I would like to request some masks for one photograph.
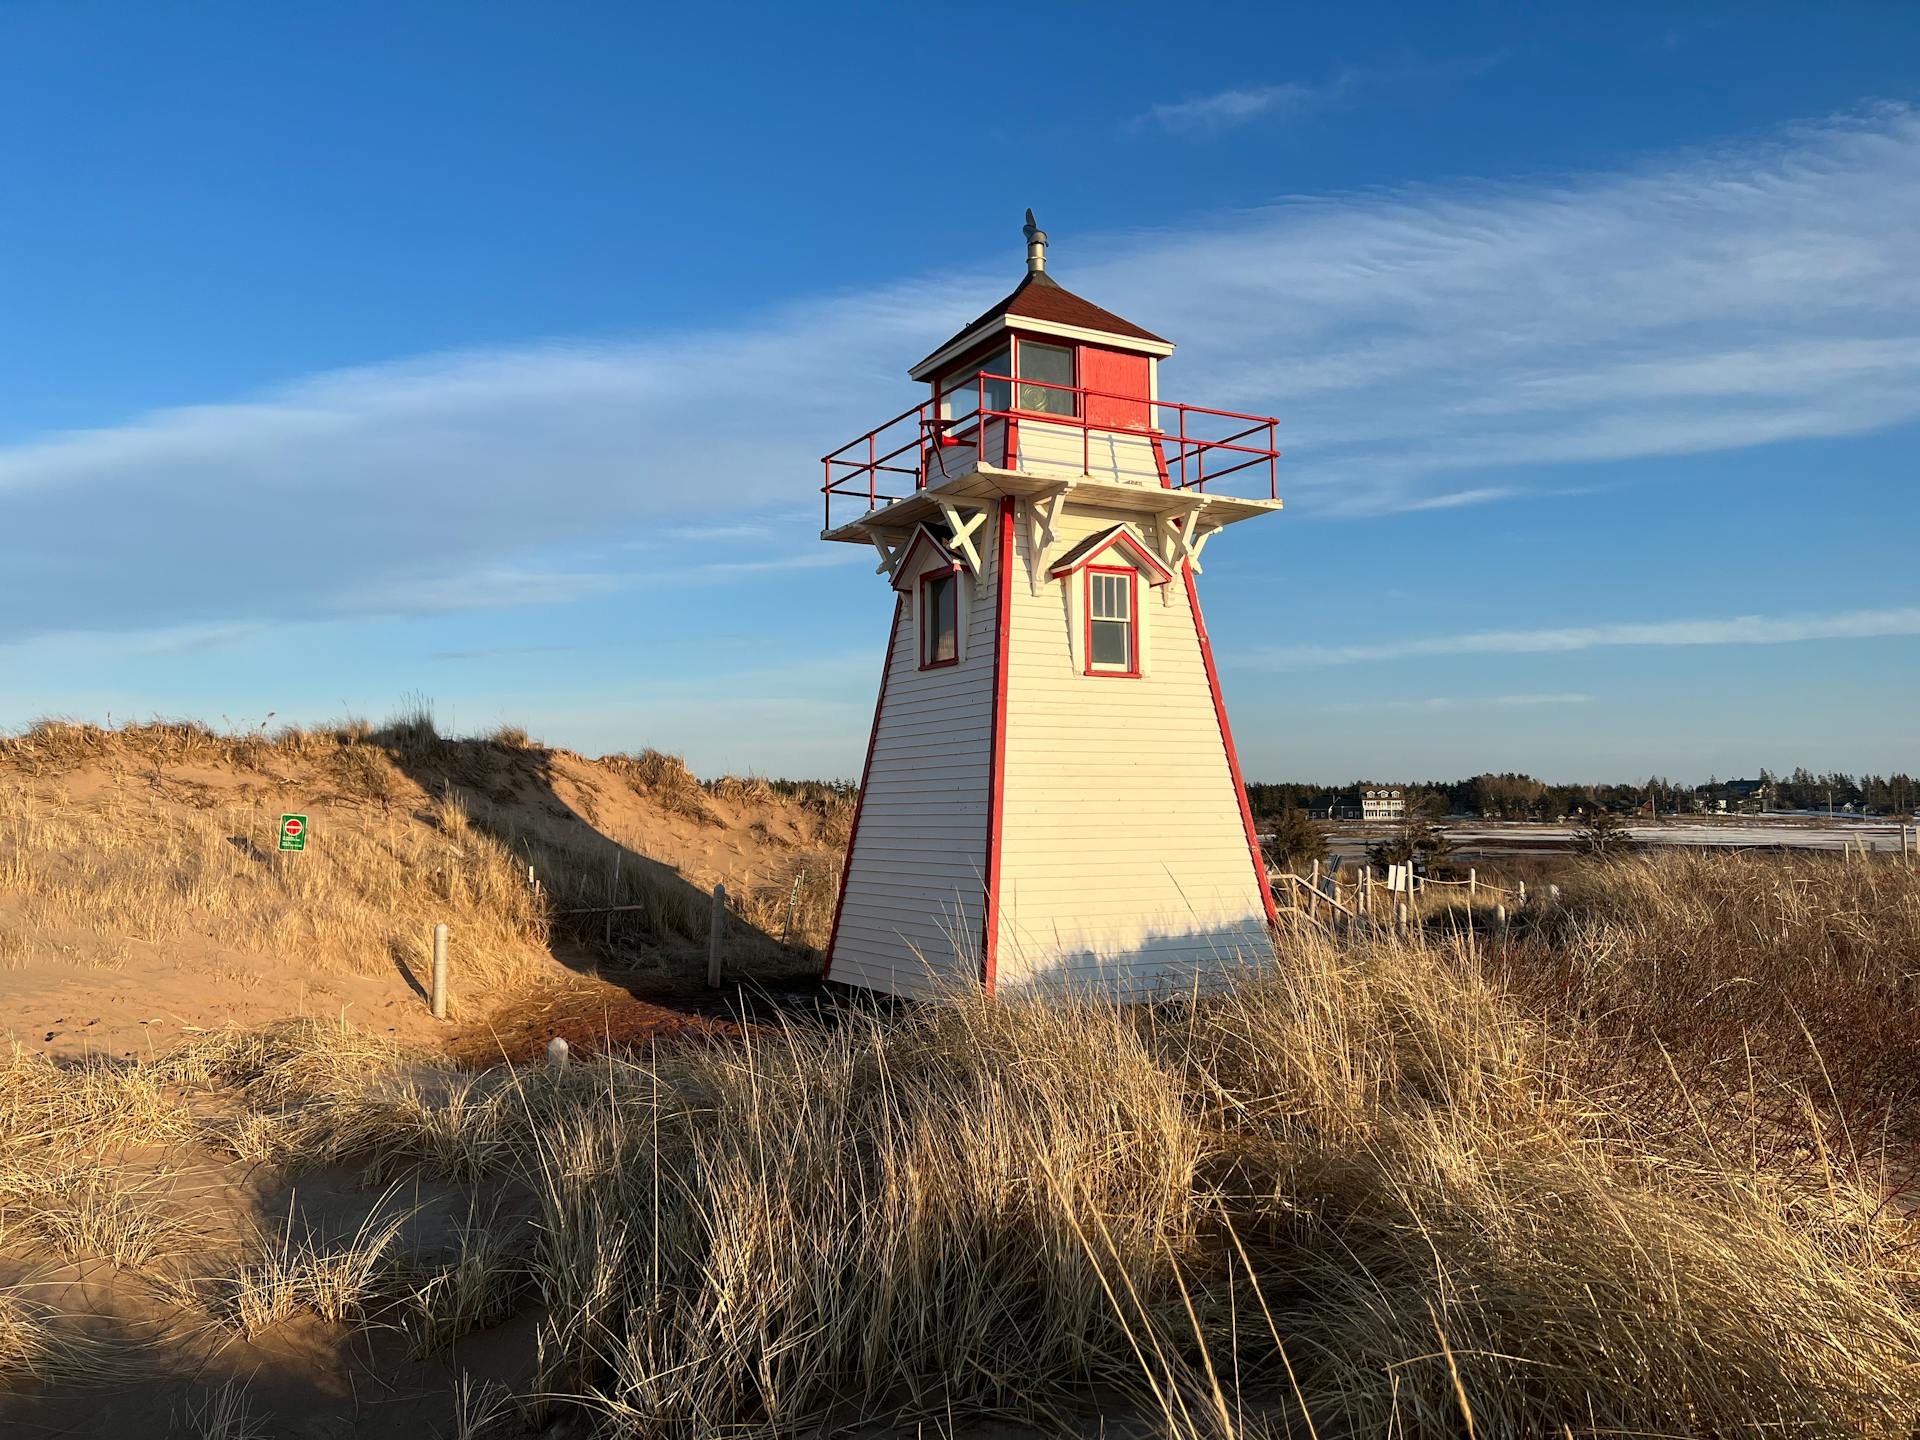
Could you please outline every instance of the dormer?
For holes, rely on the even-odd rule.
[[[931,385],[937,418],[950,429],[964,427],[984,402],[988,412],[1016,411],[1044,424],[1046,416],[1077,417],[1084,401],[1086,421],[1096,426],[1146,430],[1154,424],[1152,403],[1158,396],[1156,364],[1173,353],[1172,343],[1066,290],[1046,272],[1047,237],[1027,211],[1028,273],[1010,294],[909,370],[910,377]]]
[[[1176,573],[1161,560],[1131,524],[1121,523],[1094,532],[1069,549],[1048,570],[1048,578],[1062,582],[1070,652],[1080,673],[1092,677],[1141,679],[1149,673],[1152,623],[1141,609],[1142,586],[1159,590],[1163,604]]]

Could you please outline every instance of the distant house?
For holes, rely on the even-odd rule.
[[[1368,821],[1400,821],[1406,818],[1406,805],[1403,792],[1399,789],[1369,789],[1362,794],[1362,819]]]
[[[1723,796],[1717,807],[1722,811],[1756,813],[1767,808],[1771,798],[1769,784],[1760,780],[1732,780],[1724,783],[1721,788]]]

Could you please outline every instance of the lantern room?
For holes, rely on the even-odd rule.
[[[1039,995],[1078,992],[1126,999],[1273,960],[1272,902],[1195,585],[1206,544],[1226,527],[1279,510],[1275,419],[1163,400],[1157,370],[1175,348],[1164,338],[1065,289],[1047,269],[1048,238],[1027,212],[1025,275],[1010,293],[908,369],[920,402],[824,457],[825,540],[872,546],[893,595],[893,615],[826,967],[827,979],[894,994],[932,996],[963,986]]]

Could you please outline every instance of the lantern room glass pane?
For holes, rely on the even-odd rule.
[[[1011,371],[1011,352],[1003,349],[942,379],[941,418],[965,422],[978,412],[981,389],[980,375],[1006,377]],[[1007,379],[989,379],[984,382],[987,408],[991,411],[1005,411],[1011,408],[1011,387]]]
[[[1074,383],[1074,355],[1070,348],[1035,343],[1023,339],[1019,347],[1019,378],[1023,381],[1041,381],[1050,386],[1072,387]],[[1024,411],[1068,415],[1077,414],[1076,397],[1071,388],[1055,389],[1035,384],[1022,384],[1019,388],[1019,408]]]

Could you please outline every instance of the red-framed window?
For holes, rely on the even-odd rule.
[[[955,665],[959,659],[959,569],[957,565],[951,569],[930,573],[921,578],[919,594],[919,624],[920,668],[924,670]]]
[[[1011,410],[1035,414],[1075,415],[1080,410],[1074,387],[1078,385],[1079,347],[1013,336],[1009,344],[967,361],[935,382],[940,419],[948,421],[950,430],[963,428],[979,410],[982,371],[991,376],[1017,376],[1011,387],[1005,379],[988,379],[984,382],[986,405],[990,411],[1003,412]]]
[[[1077,362],[1076,347],[1016,337],[1014,348],[1015,374],[1020,382],[1039,381],[1045,384],[1017,384],[1015,409],[1028,413],[1074,415],[1078,410],[1077,397],[1071,388],[1057,390],[1054,386],[1072,387],[1076,385]]]
[[[1133,569],[1089,566],[1085,570],[1086,659],[1085,673],[1089,675],[1131,678],[1140,677],[1139,573]]]
[[[938,381],[936,387],[939,404],[939,418],[951,422],[951,428],[958,428],[970,422],[979,409],[982,383],[979,378],[983,371],[991,376],[1007,376],[1013,372],[1013,356],[1010,346],[1003,346],[984,355],[978,355]],[[1006,379],[989,379],[984,382],[986,406],[991,412],[1012,409],[1010,387]]]

